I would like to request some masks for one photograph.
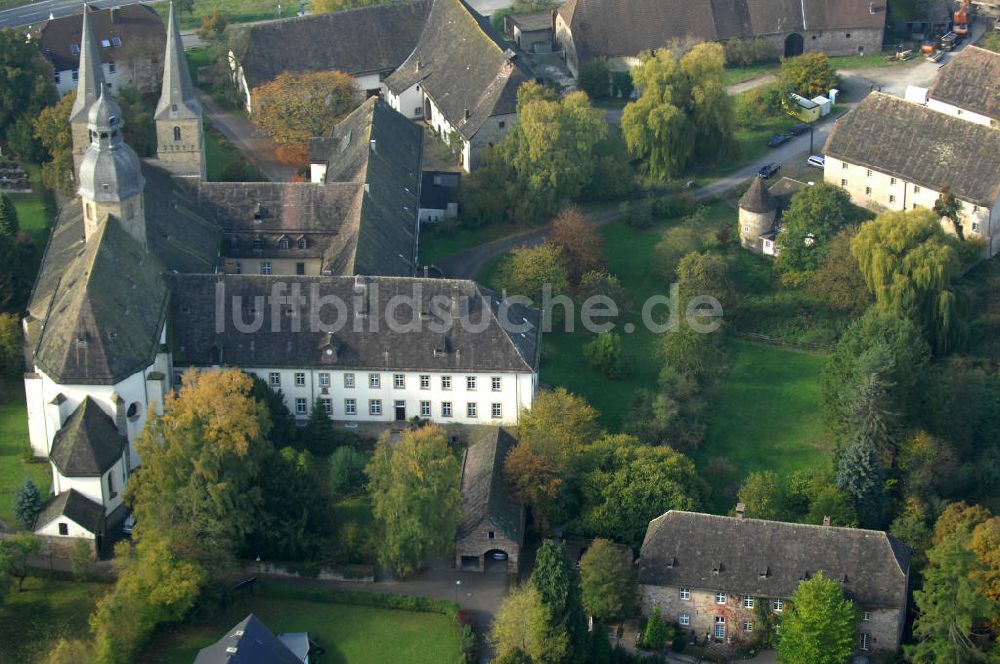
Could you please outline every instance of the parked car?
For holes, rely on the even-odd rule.
[[[503,561],[508,559],[508,554],[502,551],[496,551],[491,554],[492,559],[498,561]]]
[[[793,136],[797,136],[805,133],[809,131],[810,129],[809,125],[802,123],[797,123],[791,127],[789,131]]]
[[[776,173],[780,170],[780,163],[773,162],[765,165],[760,168],[758,172],[760,178],[767,179]]]
[[[791,136],[786,134],[775,134],[767,140],[767,145],[770,147],[777,147],[781,145],[790,140]]]
[[[131,536],[136,522],[136,518],[133,513],[129,513],[124,521],[122,525],[122,532],[126,535]]]
[[[825,156],[813,155],[807,158],[807,165],[823,169],[825,166]]]

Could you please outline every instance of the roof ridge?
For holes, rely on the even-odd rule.
[[[736,517],[684,510],[669,510],[662,515],[658,519],[673,513],[720,519],[736,522],[747,522],[770,523],[780,524],[784,526],[799,527],[826,530],[836,530],[856,532],[871,533],[885,536],[887,531],[871,529],[841,526],[802,523],[749,517],[740,518]]]

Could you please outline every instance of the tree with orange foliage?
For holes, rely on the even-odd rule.
[[[504,474],[513,496],[519,503],[531,506],[536,527],[543,532],[547,532],[551,526],[552,514],[562,483],[560,465],[551,459],[534,452],[525,445],[519,445],[508,453],[504,465]]]
[[[352,77],[340,71],[326,71],[302,74],[283,73],[272,81],[253,89],[252,93],[254,112],[251,119],[258,128],[279,143],[304,145],[310,137],[323,135],[329,132],[336,122],[353,109],[360,100],[360,93]]]
[[[562,211],[553,222],[553,227],[547,239],[549,244],[559,250],[562,261],[572,286],[577,287],[583,274],[603,268],[604,264],[602,256],[604,249],[604,241],[599,231],[590,223],[579,209],[571,207]]]

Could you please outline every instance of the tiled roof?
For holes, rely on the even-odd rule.
[[[73,521],[90,532],[96,534],[102,532],[105,519],[105,512],[104,507],[88,498],[74,489],[70,489],[59,494],[50,502],[45,507],[35,520],[35,531],[57,518],[63,516]]]
[[[184,322],[173,327],[173,349],[176,365],[209,366],[217,363],[217,354],[222,354],[222,364],[243,367],[349,367],[358,369],[456,371],[502,371],[531,372],[537,368],[540,331],[540,311],[513,303],[507,316],[512,323],[527,328],[526,332],[505,329],[500,320],[500,296],[470,281],[389,277],[325,277],[233,275],[172,275],[167,278],[172,286],[171,319]],[[234,296],[240,296],[245,311],[234,312],[248,322],[255,317],[246,307],[263,300],[262,327],[251,335],[237,330],[232,323]],[[413,324],[419,329],[391,328],[387,314],[388,303],[395,295],[417,297],[418,313],[411,318],[408,305],[395,310],[395,320]],[[299,307],[271,302],[270,293],[280,283],[288,294],[298,287],[302,300]],[[331,335],[310,325],[312,306],[321,306],[320,319],[325,323],[339,326]],[[226,306],[223,332],[217,332],[216,303],[220,288]],[[468,326],[452,316],[468,310]],[[343,310],[327,305],[333,297],[343,303]],[[477,331],[476,326],[485,320],[485,329]],[[280,323],[272,329],[272,319]]]
[[[243,620],[238,623],[224,636],[215,643],[200,650],[194,660],[195,664],[302,664],[302,660],[298,659],[285,644],[268,629],[252,612]]]
[[[127,4],[116,9],[119,22],[112,23],[112,9],[89,10],[89,18],[99,57],[102,62],[121,61],[139,56],[162,56],[166,42],[166,33],[164,25],[158,14],[150,6],[143,4]],[[38,31],[43,52],[52,63],[56,71],[77,69],[79,61],[79,52],[73,53],[74,47],[80,46],[82,37],[82,13],[48,20],[41,24]]]
[[[570,27],[575,50],[581,60],[597,57],[635,56],[645,50],[660,48],[673,39],[693,39],[697,41],[711,41],[808,31],[854,28],[882,28],[885,16],[884,11],[870,13],[870,0],[569,0],[556,11]]]
[[[241,61],[248,84],[252,88],[272,80],[283,72],[302,73],[319,71],[338,70],[353,75],[392,71],[402,63],[415,47],[430,8],[430,0],[417,0],[412,2],[395,2],[337,12],[312,15],[262,23],[246,28],[246,46]]]
[[[522,31],[532,31],[553,30],[553,13],[550,9],[543,11],[514,14],[509,16],[509,21],[513,24],[517,25]]]
[[[882,531],[788,523],[748,518],[744,519],[680,511],[669,511],[650,522],[640,553],[639,580],[640,584],[688,587],[776,598],[790,598],[801,581],[819,572],[841,584],[847,596],[864,607],[905,607],[910,553],[901,543]]]
[[[99,477],[121,459],[124,449],[125,441],[112,418],[88,395],[66,421],[54,437],[50,458],[61,475],[68,477]]]
[[[1000,195],[1000,131],[932,110],[924,106],[881,93],[872,93],[835,123],[824,148],[824,154],[850,163],[863,166],[937,190],[947,185],[956,197],[974,204],[992,207]]]
[[[462,516],[457,532],[457,538],[461,538],[473,531],[485,520],[509,539],[520,543],[523,535],[521,530],[523,507],[512,500],[503,477],[503,466],[507,455],[514,443],[512,436],[500,427],[488,427],[467,450],[464,459],[461,484]]]
[[[417,46],[402,65],[384,81],[388,89],[397,95],[419,82],[423,92],[429,96],[448,122],[467,139],[471,139],[491,116],[515,113],[517,87],[531,78],[516,56],[497,36],[489,22],[461,0],[433,0],[433,5]]]
[[[970,45],[961,50],[950,62],[941,68],[928,92],[929,97],[1000,121],[1000,54]]]

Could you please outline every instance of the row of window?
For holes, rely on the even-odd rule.
[[[282,237],[278,242],[278,250],[288,250],[292,247],[290,239],[286,237]],[[257,237],[252,240],[252,249],[255,251],[262,251],[264,242],[263,238]],[[306,249],[308,246],[308,240],[303,237],[298,239],[296,245],[298,249]],[[233,251],[239,249],[239,239],[234,236],[230,236],[230,246]]]
[[[726,616],[716,615],[714,619],[713,637],[717,639],[724,639],[726,636]],[[870,642],[870,634],[862,632],[860,636],[859,650],[865,651],[869,650]],[[678,617],[678,623],[682,626],[690,626],[691,619],[690,614],[681,612]],[[754,623],[749,620],[743,620],[741,625],[744,633],[752,633],[754,630]],[[776,632],[780,630],[780,624],[775,627]]]
[[[755,597],[746,595],[742,597],[742,604],[745,609],[753,609],[755,605]],[[715,598],[715,603],[721,605],[726,604],[728,597],[727,593],[721,591],[716,593]],[[679,598],[684,601],[689,601],[691,597],[690,589],[682,586],[679,590]],[[772,608],[774,612],[779,613],[783,612],[783,600],[779,599],[772,599]]]
[[[406,389],[406,374],[393,374],[393,389]],[[368,373],[368,383],[370,388],[376,389],[381,387],[381,373]],[[343,373],[343,384],[345,388],[352,389],[356,387],[355,373]],[[418,379],[420,389],[431,389],[431,374],[421,374]],[[496,392],[502,391],[502,376],[492,376],[490,379],[491,391]],[[281,387],[281,372],[269,372],[269,384],[273,387]],[[294,377],[294,383],[296,387],[306,387],[306,372],[295,372]],[[331,387],[331,373],[321,372],[318,377],[320,387]],[[466,391],[477,391],[477,376],[465,376]],[[442,390],[452,390],[452,375],[440,376],[440,385]]]
[[[259,274],[264,275],[272,275],[272,263],[269,261],[261,261],[259,265]],[[301,276],[305,275],[305,262],[297,262],[295,275]],[[234,262],[234,272],[237,274],[243,274],[242,264],[241,262]]]
[[[368,413],[372,416],[381,416],[383,412],[382,399],[369,399],[368,404]],[[354,416],[358,414],[357,407],[357,399],[347,398],[344,402],[343,412],[344,416]],[[308,416],[308,401],[304,398],[295,398],[295,414],[301,416]],[[440,402],[440,417],[445,418],[453,417],[454,408],[452,401]],[[432,417],[432,401],[419,401],[419,417]],[[478,403],[469,401],[466,405],[466,418],[475,419],[479,417]],[[324,413],[331,417],[334,415],[333,400],[328,398],[321,398],[320,403]],[[490,406],[490,418],[499,419],[503,417],[502,404],[494,401]],[[405,413],[406,401],[398,400],[393,402],[394,408],[398,411],[402,410],[404,416],[396,419],[405,419]]]

